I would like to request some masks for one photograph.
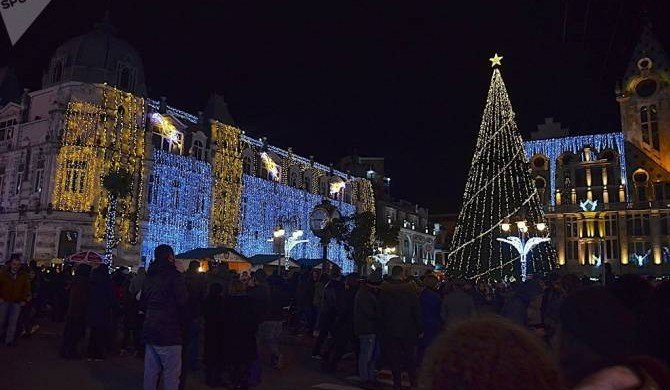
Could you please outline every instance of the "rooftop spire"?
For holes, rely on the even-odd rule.
[[[625,83],[640,72],[640,60],[648,57],[651,61],[651,69],[657,72],[662,72],[670,76],[670,62],[662,46],[653,33],[651,22],[644,12],[642,17],[643,26],[640,38],[633,51],[633,54],[624,77]]]

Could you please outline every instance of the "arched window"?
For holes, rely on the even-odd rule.
[[[204,147],[202,141],[198,140],[194,140],[193,143],[192,150],[192,154],[196,159],[201,160],[203,159],[203,155]]]
[[[649,177],[648,173],[645,170],[639,169],[633,173],[633,180],[635,185],[637,197],[637,202],[644,202],[648,200],[647,195],[647,188]]]
[[[312,183],[312,179],[311,174],[305,174],[303,180],[303,187],[306,192],[311,193],[313,192]]]
[[[328,196],[329,192],[329,187],[328,178],[326,177],[321,177],[319,181],[319,194],[323,196]]]
[[[408,237],[405,237],[403,240],[403,255],[406,261],[408,257],[410,260],[412,257],[412,253],[410,249],[411,246],[410,241]]]
[[[289,184],[291,187],[298,188],[300,184],[299,175],[298,171],[296,168],[292,168],[291,170],[290,168]]]
[[[537,155],[532,158],[532,168],[536,170],[546,170],[547,161],[545,157],[540,155]]]
[[[58,82],[61,80],[63,71],[63,64],[62,60],[58,60],[55,64],[53,69],[51,82],[54,83]]]
[[[243,158],[243,173],[249,175],[253,175],[252,162],[251,157],[245,155]]]
[[[118,88],[127,91],[131,91],[134,86],[134,74],[133,69],[125,65],[119,65],[119,68],[117,78],[117,84]]]

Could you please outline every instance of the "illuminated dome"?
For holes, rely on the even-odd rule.
[[[102,21],[96,24],[94,29],[87,33],[69,40],[57,48],[43,77],[43,87],[46,88],[66,81],[77,81],[89,83],[106,83],[117,88],[140,95],[145,96],[146,90],[142,60],[137,50],[125,41],[116,37],[114,28],[106,15]]]

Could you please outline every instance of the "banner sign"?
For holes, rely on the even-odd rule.
[[[16,43],[48,4],[52,0],[0,0],[0,11],[12,45]]]

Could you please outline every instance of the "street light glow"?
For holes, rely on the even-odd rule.
[[[543,231],[546,229],[546,224],[542,222],[538,223],[537,223],[536,227],[538,231],[542,232]]]
[[[510,230],[511,226],[509,223],[505,222],[501,224],[501,228],[504,232],[508,232]]]

